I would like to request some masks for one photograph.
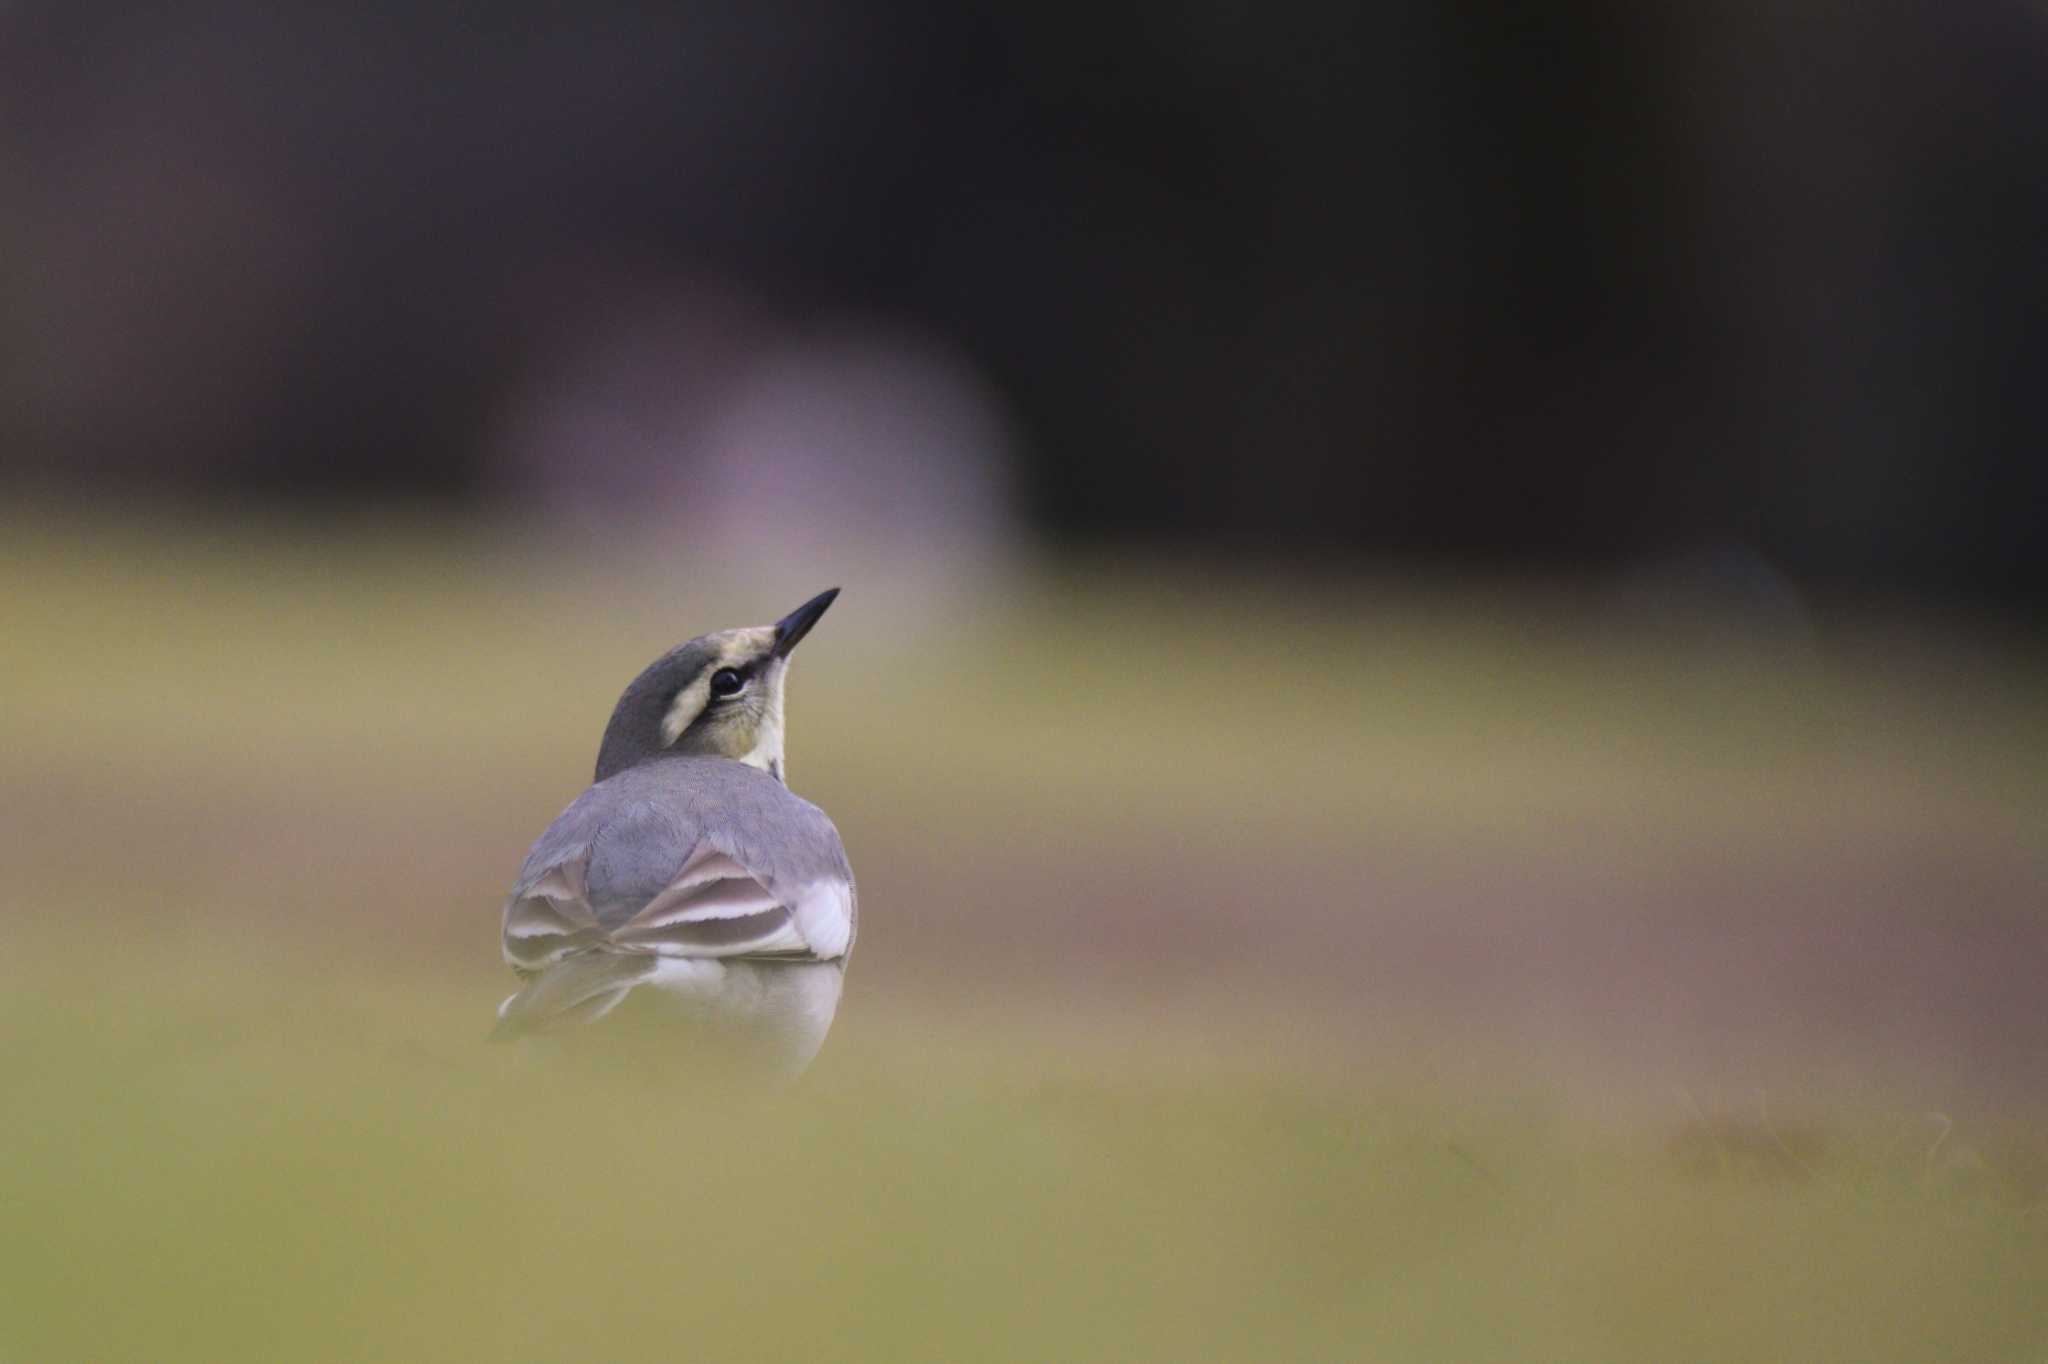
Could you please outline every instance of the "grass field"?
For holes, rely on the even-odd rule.
[[[862,879],[863,932],[835,1033],[804,1084],[780,1095],[737,1093],[714,1070],[624,1036],[607,1052],[483,1047],[507,978],[495,955],[497,901],[529,839],[583,783],[608,704],[644,659],[686,633],[773,617],[794,602],[708,581],[676,599],[649,573],[541,554],[519,533],[180,521],[162,529],[49,513],[0,528],[0,832],[8,849],[0,1012],[0,1364],[79,1360],[1985,1360],[2048,1360],[2048,666],[2012,643],[1867,621],[1798,648],[1685,628],[1645,637],[1588,611],[1582,594],[1227,578],[1136,564],[1024,574],[972,601],[844,598],[804,650],[792,684],[792,784],[835,814]]]

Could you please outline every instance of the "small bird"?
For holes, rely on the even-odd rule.
[[[500,1006],[494,1040],[595,1021],[640,990],[707,1048],[744,1052],[791,1076],[805,1069],[819,1048],[835,1013],[858,918],[854,882],[839,834],[826,814],[785,786],[785,685],[790,655],[839,594],[833,587],[771,625],[701,635],[659,657],[629,684],[613,710],[599,749],[594,781],[537,839],[524,861],[503,912],[502,952],[524,984]]]

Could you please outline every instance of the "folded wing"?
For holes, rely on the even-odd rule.
[[[560,859],[529,871],[506,905],[503,920],[503,955],[521,973],[537,972],[571,955],[593,951],[689,958],[825,961],[843,957],[851,945],[853,915],[852,882],[823,866],[807,881],[772,867],[772,860],[721,847],[714,835],[700,836],[665,880],[640,874],[639,864],[625,875],[605,853],[602,832],[591,844],[565,849]],[[599,875],[593,886],[593,846]]]

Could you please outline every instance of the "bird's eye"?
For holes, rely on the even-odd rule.
[[[745,686],[745,679],[739,672],[730,668],[721,668],[712,674],[710,682],[711,693],[715,698],[724,699],[737,695]]]

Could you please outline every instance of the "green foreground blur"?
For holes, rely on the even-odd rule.
[[[279,528],[22,526],[0,552],[7,909],[0,1000],[0,1362],[238,1360],[1978,1360],[2023,1364],[2048,1352],[2048,1147],[1997,960],[1943,959],[1957,985],[1865,1007],[1828,964],[1873,938],[1929,945],[2041,932],[2048,689],[1928,642],[1863,637],[1835,664],[1690,637],[1644,645],[1533,626],[1521,606],[1328,585],[1209,583],[1111,568],[1004,587],[1000,609],[935,600],[922,624],[849,585],[791,682],[791,782],[838,818],[862,882],[863,932],[836,1032],[801,1086],[765,1095],[654,1043],[497,1049],[481,1042],[509,978],[494,958],[497,902],[528,840],[581,785],[610,699],[645,658],[692,632],[770,618],[778,601],[678,599],[595,566],[537,562],[519,543]],[[1712,1007],[1760,968],[1719,948],[1791,924],[1781,961],[1812,939],[1844,1002],[1788,973],[1726,1019]],[[1715,875],[1754,891],[1719,933]],[[1655,988],[1627,989],[1639,949]]]

